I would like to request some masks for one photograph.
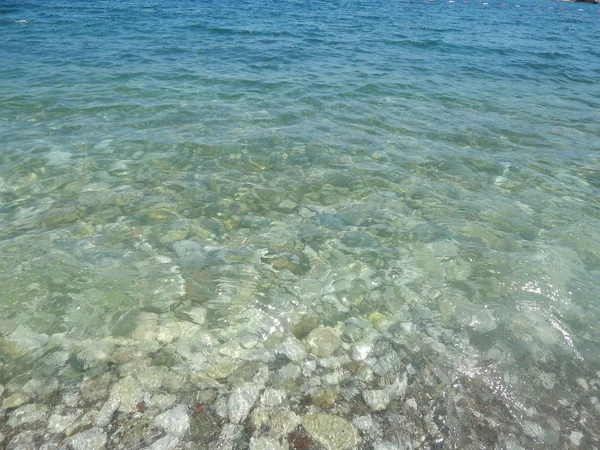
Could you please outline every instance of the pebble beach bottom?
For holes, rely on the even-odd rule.
[[[0,7],[0,448],[10,450],[351,450],[600,449],[600,105],[597,84],[600,67],[598,5],[529,1],[522,2],[362,1],[113,1],[1,1]]]

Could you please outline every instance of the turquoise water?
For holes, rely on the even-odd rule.
[[[0,446],[9,449],[116,448],[541,449],[599,448],[600,412],[600,76],[600,5],[540,1],[372,1],[89,2],[2,1],[0,10]]]

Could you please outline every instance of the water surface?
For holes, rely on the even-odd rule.
[[[600,66],[598,5],[530,1],[518,2],[331,1],[131,2],[4,1],[0,6],[0,372],[0,444],[9,448],[213,448],[516,449],[597,448],[600,425],[600,302],[600,98],[597,87]],[[337,437],[324,436],[322,428],[333,429]]]

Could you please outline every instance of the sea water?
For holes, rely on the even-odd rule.
[[[10,449],[169,448],[494,449],[599,448],[600,398],[600,5],[529,0],[481,1],[288,0],[170,1],[1,1],[0,7],[0,447]]]

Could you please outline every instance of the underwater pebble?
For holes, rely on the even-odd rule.
[[[333,356],[325,358],[321,358],[319,361],[319,366],[330,369],[336,369],[342,367],[342,366],[351,362],[350,356],[344,354],[340,356]]]
[[[355,361],[364,361],[369,355],[373,349],[373,343],[369,342],[361,342],[353,345],[351,349],[351,358]]]
[[[270,349],[263,347],[264,348],[259,348],[252,351],[246,355],[244,359],[248,361],[261,362],[265,364],[271,363],[271,362],[275,361],[276,357],[274,352]]]
[[[238,424],[226,423],[221,430],[221,432],[217,441],[215,444],[214,448],[221,450],[231,450],[234,448],[235,444],[243,435],[243,426]]]
[[[250,418],[250,422],[254,429],[260,429],[265,424],[269,421],[270,417],[269,416],[269,409],[259,406],[254,408],[251,414]]]
[[[233,423],[240,423],[244,421],[253,407],[259,396],[261,388],[253,383],[246,383],[239,387],[235,388],[229,398],[227,405],[228,414],[230,419]]]
[[[159,242],[163,244],[167,244],[182,240],[183,239],[188,236],[188,231],[183,229],[181,230],[172,230],[168,231],[163,235],[159,238]]]
[[[284,379],[287,380],[293,380],[298,378],[301,374],[300,368],[297,366],[291,363],[289,363],[281,368],[279,371],[280,376]]]
[[[172,436],[180,437],[189,429],[189,416],[185,405],[179,405],[156,416],[153,422],[154,425],[163,429]]]
[[[104,449],[107,440],[107,436],[99,429],[95,427],[77,434],[71,438],[71,447],[75,450],[99,450]]]
[[[542,427],[538,424],[534,422],[525,420],[523,424],[523,430],[525,434],[534,439],[538,439],[543,438],[544,434],[544,431]]]
[[[163,410],[168,408],[172,406],[175,402],[177,398],[174,394],[166,394],[158,393],[151,396],[147,401],[147,406],[153,408],[157,410]]]
[[[1,353],[12,359],[16,359],[20,358],[29,352],[31,350],[24,346],[17,344],[17,343],[5,340],[0,340],[0,353]]]
[[[177,448],[179,442],[179,438],[174,436],[166,435],[154,442],[147,450],[171,450]]]
[[[55,413],[50,416],[47,426],[48,430],[52,433],[60,433],[67,429],[71,425],[76,421],[80,414],[78,413],[74,413],[62,415]]]
[[[396,445],[391,443],[391,442],[386,441],[382,441],[377,443],[373,445],[373,450],[407,450],[412,447],[407,446],[409,445],[400,444]]]
[[[583,438],[583,434],[581,432],[577,431],[572,431],[570,434],[569,438],[572,444],[576,446],[579,446],[582,438]]]
[[[120,399],[114,396],[110,396],[108,400],[106,401],[96,417],[95,421],[95,425],[100,428],[103,428],[107,426],[112,418],[115,411],[119,408],[120,404]]]
[[[326,374],[322,376],[322,379],[324,383],[332,386],[339,385],[344,376],[340,371],[335,371]]]
[[[13,411],[10,415],[8,422],[7,422],[9,426],[14,428],[19,426],[31,424],[44,419],[48,412],[48,408],[44,405],[40,404],[26,404]]]
[[[92,410],[85,413],[65,428],[65,433],[68,437],[75,434],[82,429],[88,428],[94,424],[96,415],[97,415],[97,410]]]
[[[113,386],[111,390],[109,398],[112,398],[119,402],[119,410],[125,412],[135,411],[138,403],[142,398],[142,390],[140,385],[132,376],[128,375]]]
[[[137,319],[137,325],[135,329],[132,334],[132,339],[139,341],[147,341],[154,340],[158,333],[158,315],[154,313],[146,312],[141,312]]]
[[[357,448],[360,441],[357,431],[352,424],[342,417],[326,414],[318,413],[316,414],[308,414],[302,420],[302,425],[312,438],[328,450],[349,450]]]
[[[268,407],[274,407],[280,405],[286,397],[287,395],[284,390],[280,389],[267,388],[261,397],[261,404]]]
[[[244,421],[250,412],[257,400],[268,378],[268,369],[263,366],[254,377],[252,382],[245,383],[242,385],[234,389],[229,398],[227,404],[227,409],[230,420],[234,423],[240,423]]]
[[[358,429],[362,431],[367,431],[371,429],[375,426],[375,422],[373,420],[372,416],[368,415],[366,416],[359,416],[354,418],[352,422],[354,426]]]
[[[38,450],[36,441],[40,435],[33,430],[28,430],[18,434],[10,439],[9,443],[6,447],[6,450]],[[4,450],[5,447],[1,447]]]
[[[44,362],[47,366],[52,367],[61,367],[65,365],[68,360],[70,356],[68,352],[62,351],[57,351],[50,354],[44,358]]]
[[[197,307],[185,313],[194,323],[195,323],[201,326],[205,324],[206,318],[206,309],[202,307]]]
[[[338,392],[333,389],[325,389],[315,388],[310,391],[310,395],[312,403],[316,406],[322,409],[329,409],[333,407],[338,398]]]
[[[352,248],[364,248],[369,247],[373,248],[379,246],[379,243],[377,239],[363,232],[357,231],[351,231],[344,234],[341,239],[341,242],[345,245]]]
[[[261,258],[261,262],[271,265],[276,271],[287,270],[298,276],[306,274],[310,270],[311,266],[309,258],[303,253],[293,249],[277,248],[269,248],[265,254]]]
[[[7,397],[3,400],[1,408],[3,410],[16,408],[22,405],[30,399],[22,393],[18,392]]]
[[[405,406],[414,410],[415,411],[417,411],[418,407],[417,403],[415,399],[411,397],[405,402]]]
[[[375,312],[370,317],[369,315],[369,319],[373,325],[376,330],[381,333],[388,331],[392,323],[389,319],[380,313]]]
[[[576,382],[583,390],[587,392],[589,389],[589,388],[588,384],[584,378],[578,378],[577,377]]]
[[[363,399],[369,406],[373,411],[379,411],[385,409],[389,405],[390,399],[388,393],[382,390],[367,390],[363,392]]]
[[[258,337],[252,334],[248,333],[242,335],[239,340],[241,346],[245,349],[250,349],[254,348],[258,345],[259,341]]]
[[[135,373],[135,377],[139,383],[142,390],[148,392],[156,392],[162,387],[165,380],[170,375],[169,371],[166,367],[162,366],[152,366],[150,367],[145,367],[139,373]]]
[[[373,370],[366,366],[362,366],[356,373],[357,379],[358,379],[368,384],[372,382],[374,378],[374,375]]]
[[[300,424],[301,420],[293,411],[281,410],[275,410],[270,412],[269,429],[268,433],[275,438],[279,438],[288,434],[296,428]]]
[[[291,200],[287,199],[285,199],[279,203],[278,207],[281,211],[286,212],[291,212],[297,208],[298,204]]]
[[[317,366],[317,362],[314,360],[308,360],[303,362],[301,365],[302,374],[306,377],[308,377],[315,371]]]
[[[310,352],[316,356],[322,358],[330,356],[340,347],[342,343],[336,329],[328,327],[319,327],[311,330],[306,339],[306,341],[310,349]]]
[[[288,447],[280,444],[278,440],[271,437],[265,436],[260,437],[256,438],[253,437],[250,442],[249,449],[252,450],[287,450]]]
[[[286,356],[290,360],[296,362],[301,361],[306,358],[307,353],[302,344],[299,340],[292,336],[289,336],[286,340],[277,346],[276,351],[279,354]]]

